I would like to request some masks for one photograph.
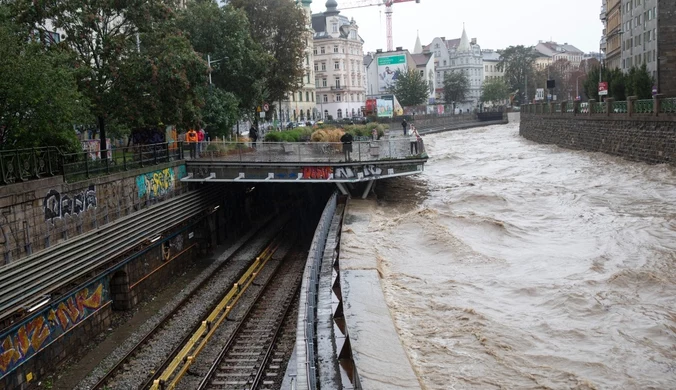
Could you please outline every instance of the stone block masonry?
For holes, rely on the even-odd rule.
[[[657,52],[659,92],[667,96],[676,96],[676,1],[672,0],[658,0],[658,28],[657,34],[658,44],[658,54]]]
[[[541,115],[521,114],[520,135],[529,140],[545,144],[554,144],[564,148],[600,152],[623,157],[632,160],[654,164],[665,163],[676,165],[676,116],[668,115],[656,117],[625,117],[621,118],[604,116]]]
[[[4,265],[84,233],[171,197],[184,192],[188,186],[179,181],[186,173],[185,166],[180,161],[146,168],[137,169],[74,183],[64,183],[61,177],[55,177],[4,186],[0,186],[0,266]]]

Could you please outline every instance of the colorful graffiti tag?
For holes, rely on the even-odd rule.
[[[59,337],[102,307],[110,300],[110,295],[101,280],[79,291],[70,297],[36,317],[9,332],[0,336],[0,379],[22,364]]]
[[[54,219],[63,218],[68,215],[77,215],[88,210],[90,208],[97,206],[96,190],[95,185],[91,184],[86,190],[70,195],[66,194],[62,194],[58,191],[53,189],[49,191],[43,200],[44,213],[45,217],[45,221],[54,221]]]
[[[303,179],[314,180],[327,180],[331,179],[333,175],[333,171],[331,167],[303,167]]]
[[[168,194],[175,188],[175,180],[186,176],[186,169],[185,164],[174,168],[168,168],[137,176],[136,179],[137,190],[139,199],[143,198],[147,196],[152,199]]]

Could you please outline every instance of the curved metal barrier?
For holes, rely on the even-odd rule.
[[[296,389],[301,390],[306,389],[313,390],[317,389],[317,363],[315,346],[316,338],[316,330],[319,276],[324,249],[331,224],[337,205],[338,192],[334,192],[326,205],[316,229],[306,264],[301,287],[301,294],[299,306],[297,334],[297,380]]]

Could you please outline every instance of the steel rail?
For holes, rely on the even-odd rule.
[[[264,286],[258,293],[255,298],[254,302],[245,312],[241,320],[216,358],[200,383],[196,390],[203,390],[209,388],[214,376],[219,369],[223,360],[232,349],[239,337],[245,325],[251,320],[254,310],[258,309],[262,296],[276,283],[280,281],[275,277],[281,268],[282,262],[280,261],[277,265],[272,276],[268,278]],[[296,277],[295,286],[287,297],[282,304],[284,304],[284,308],[278,317],[279,320],[272,331],[272,336],[262,357],[260,365],[254,375],[254,379],[251,383],[247,385],[249,389],[256,389],[266,370],[272,353],[276,344],[278,337],[284,325],[284,321],[293,305],[294,298],[298,293],[301,286],[302,273]],[[282,285],[277,288],[282,288]]]
[[[246,323],[256,306],[255,302],[257,302],[262,296],[274,277],[274,275],[266,281],[264,288],[260,290],[256,296],[254,303],[246,310],[241,321],[237,325],[225,345],[221,350],[202,380],[196,390],[201,390],[206,389],[213,376],[218,369],[220,363],[233,346],[237,339],[237,337]],[[281,264],[281,261],[275,270],[275,275]]]
[[[18,303],[28,300],[26,295],[43,295],[73,281],[113,258],[129,250],[129,246],[134,246],[144,242],[149,236],[189,218],[217,199],[217,191],[210,193],[200,193],[193,196],[176,198],[175,201],[157,208],[149,208],[147,212],[142,215],[136,215],[121,224],[100,230],[83,238],[78,244],[74,255],[71,247],[69,255],[61,255],[65,248],[61,248],[56,255],[49,255],[38,261],[24,264],[29,271],[24,270],[21,277],[16,277],[6,285],[0,287],[3,292],[0,302],[0,319],[13,311]],[[189,206],[172,211],[169,216],[160,212],[166,209],[175,208],[177,201],[189,201]],[[93,235],[98,236],[93,244],[89,242],[81,242]],[[7,279],[13,274],[22,270],[16,270],[8,275],[1,275],[0,282]],[[142,224],[138,224],[138,218],[145,215],[150,215],[149,219],[144,220]]]
[[[248,289],[275,253],[281,244],[278,240],[281,236],[277,236],[265,251],[254,260],[249,268],[244,272],[233,286],[210,312],[193,333],[189,334],[186,342],[179,346],[171,358],[166,361],[162,369],[157,371],[151,383],[150,389],[174,389],[202,350],[214,334],[220,325],[228,316],[243,295]]]
[[[230,265],[230,260],[240,253],[251,241],[256,239],[259,232],[265,228],[266,224],[261,224],[257,230],[251,234],[249,238],[243,243],[224,261],[215,269],[211,275],[203,280],[184,298],[168,313],[160,320],[156,326],[152,329],[123,357],[91,388],[95,390],[103,389],[105,384],[112,379],[121,367],[130,359],[166,325],[168,321],[176,315],[181,310],[209,283],[216,277],[221,270]],[[171,353],[170,353],[165,361],[155,372],[161,372],[169,362],[189,339],[196,330],[202,325],[199,321],[193,328]],[[147,380],[138,388],[143,389],[150,387],[156,375],[151,375],[151,377]],[[208,311],[211,312],[219,304],[215,301],[212,306]],[[262,253],[266,253],[271,244],[269,244]],[[273,241],[278,232],[273,234]],[[242,275],[238,275],[237,280]]]

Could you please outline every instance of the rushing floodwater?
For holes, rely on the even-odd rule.
[[[518,124],[428,135],[424,140],[432,157],[423,176],[383,185],[376,189],[381,198],[370,226],[376,239],[384,292],[402,341],[425,389],[675,389],[676,381],[676,170],[668,166],[650,166],[605,155],[572,151],[529,142],[518,135]]]

